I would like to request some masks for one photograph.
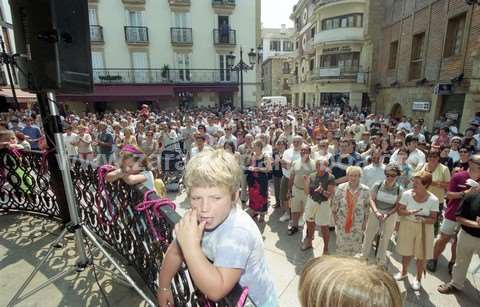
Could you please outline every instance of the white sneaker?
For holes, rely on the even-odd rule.
[[[416,279],[412,282],[412,289],[415,291],[419,291],[422,287],[421,282]]]
[[[403,275],[401,274],[403,273],[399,272],[397,273],[393,276],[396,281],[400,281],[407,278],[407,274]]]
[[[289,216],[288,212],[285,212],[279,219],[280,222],[285,222],[290,220],[290,214]]]

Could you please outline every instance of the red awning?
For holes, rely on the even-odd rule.
[[[127,101],[131,100],[142,101],[156,100],[160,98],[169,97],[174,97],[173,87],[170,85],[95,85],[94,91],[93,93],[79,94],[58,94],[57,97],[60,101],[71,100],[94,101]]]

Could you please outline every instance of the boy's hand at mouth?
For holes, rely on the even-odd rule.
[[[185,247],[199,246],[202,238],[203,232],[205,228],[206,221],[198,222],[197,213],[197,209],[190,209],[184,216],[180,221],[180,222],[176,224],[175,229],[176,238],[182,249]]]

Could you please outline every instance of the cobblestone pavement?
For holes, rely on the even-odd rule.
[[[5,306],[34,267],[46,252],[50,244],[60,232],[59,225],[51,221],[26,215],[11,214],[0,216],[0,306]],[[278,222],[281,212],[271,210],[266,223],[259,226],[264,238],[266,256],[277,290],[281,307],[299,306],[297,295],[298,280],[304,264],[310,258],[321,255],[323,244],[317,233],[313,249],[306,251],[300,251],[301,232],[291,237],[287,236],[286,231],[287,223]],[[399,284],[405,296],[405,306],[455,306],[470,307],[479,306],[480,298],[480,257],[474,257],[469,270],[469,281],[464,292],[456,295],[441,295],[435,290],[438,285],[450,279],[447,270],[447,258],[449,253],[448,247],[445,256],[440,259],[438,271],[434,274],[428,274],[422,283],[424,288],[417,293],[411,290],[409,280]],[[72,274],[60,280],[20,302],[17,306],[102,306],[103,299],[95,280],[95,275],[91,269],[77,274]],[[111,306],[146,306],[145,302],[130,288],[122,284],[112,275],[113,269],[104,257],[96,256],[95,263],[107,270],[96,269],[98,280],[106,293]],[[48,278],[63,271],[76,260],[73,237],[67,237],[66,248],[56,249],[53,256],[34,279],[30,288],[40,284]],[[400,257],[393,253],[390,257],[389,272],[396,273],[400,267]],[[171,195],[179,206],[178,211],[181,215],[187,208],[184,195]],[[415,272],[413,261],[409,272]],[[335,247],[333,243],[330,248],[334,254]],[[394,251],[393,241],[389,250]]]

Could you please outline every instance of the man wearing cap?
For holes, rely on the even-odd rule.
[[[472,180],[480,183],[480,154],[471,156],[468,170],[459,172],[453,175],[449,183],[447,195],[447,207],[444,213],[444,218],[440,229],[440,233],[435,243],[434,248],[433,259],[429,260],[427,264],[427,269],[430,271],[435,272],[437,266],[438,258],[444,250],[447,243],[453,238],[455,238],[459,225],[456,219],[456,215],[460,202],[465,196],[480,192],[480,188],[469,185],[467,181]],[[456,253],[456,244],[452,243],[452,258],[449,263],[449,272],[455,263]]]

